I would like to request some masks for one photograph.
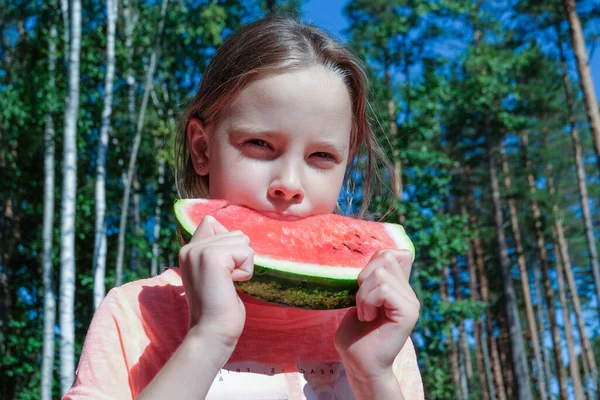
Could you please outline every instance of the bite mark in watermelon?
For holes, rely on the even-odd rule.
[[[255,253],[254,259],[255,269],[253,278],[246,282],[236,282],[236,287],[243,292],[270,302],[310,309],[328,309],[348,307],[355,304],[354,296],[358,288],[357,276],[377,250],[395,248],[409,250],[415,256],[414,247],[401,225],[360,220],[343,216],[331,214],[313,216],[295,221],[283,221],[271,218],[241,206],[228,206],[225,200],[184,199],[176,202],[174,207],[177,221],[179,238],[182,244],[187,243],[204,216],[211,215],[229,230],[240,230],[250,238],[250,245]]]

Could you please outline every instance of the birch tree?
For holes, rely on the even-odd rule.
[[[61,201],[61,252],[60,259],[61,263],[60,286],[60,332],[61,336],[60,347],[60,371],[61,393],[64,394],[70,387],[74,379],[75,360],[74,349],[74,304],[76,269],[74,252],[75,236],[75,213],[77,178],[77,119],[79,104],[81,21],[81,0],[72,0],[70,16],[71,33],[69,47],[68,90],[65,107],[64,122],[63,179]]]
[[[41,400],[50,400],[52,396],[52,389],[54,364],[55,346],[54,340],[55,336],[54,331],[56,319],[56,305],[53,274],[54,274],[52,251],[53,247],[54,207],[55,201],[54,196],[55,176],[54,172],[55,154],[55,130],[53,121],[55,78],[57,29],[54,21],[50,26],[48,49],[48,70],[49,74],[48,85],[49,89],[48,96],[49,108],[45,123],[44,146],[44,192],[43,261],[44,312],[43,345],[41,382]]]
[[[121,213],[119,229],[118,247],[115,285],[120,286],[122,282],[123,268],[123,261],[125,241],[125,236],[130,195],[137,160],[137,156],[141,142],[142,132],[144,125],[145,112],[151,92],[155,70],[160,51],[160,46],[168,2],[168,0],[163,0],[161,8],[160,19],[151,57],[149,66],[147,70],[143,96],[137,121],[136,132],[129,161],[127,173],[124,183],[124,189],[121,207]]]
[[[99,141],[97,151],[95,191],[95,204],[96,218],[93,265],[94,283],[94,308],[98,307],[105,295],[105,290],[106,242],[107,238],[105,217],[106,209],[106,156],[108,148],[109,131],[111,126],[113,87],[115,68],[115,35],[118,6],[118,0],[106,0],[107,16],[107,45],[106,52],[107,56],[104,92],[104,99]]]

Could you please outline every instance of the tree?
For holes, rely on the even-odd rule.
[[[48,46],[48,63],[49,83],[48,100],[49,108],[45,123],[44,146],[44,200],[43,245],[43,271],[44,305],[43,351],[42,360],[41,383],[41,400],[48,400],[52,399],[52,394],[55,348],[55,336],[56,306],[54,282],[53,251],[54,205],[55,165],[55,131],[53,118],[55,97],[53,90],[56,84],[55,74],[56,66],[56,47],[57,33],[56,24],[53,22],[50,28]]]
[[[535,178],[532,171],[531,162],[528,153],[529,142],[527,133],[523,132],[521,136],[521,141],[523,152],[523,166],[525,167],[530,197],[530,204],[534,221],[534,225],[536,241],[536,246],[540,262],[544,291],[548,312],[548,318],[551,332],[555,362],[559,387],[560,399],[567,399],[567,379],[562,356],[560,334],[556,320],[556,311],[554,301],[554,292],[549,271],[549,262],[544,235],[540,208],[536,199],[536,195]],[[578,372],[573,378],[574,382],[578,383]]]
[[[153,83],[154,76],[157,60],[160,54],[161,46],[161,41],[168,2],[168,0],[163,0],[161,7],[161,11],[160,18],[148,69],[146,75],[143,98],[137,121],[136,133],[134,139],[131,152],[126,176],[124,180],[124,188],[123,197],[121,205],[121,216],[119,230],[118,248],[116,270],[116,286],[120,286],[122,281],[123,269],[123,257],[125,242],[125,236],[130,194],[136,167],[137,157],[141,142],[142,132],[145,120],[145,113]]]
[[[531,337],[531,343],[534,355],[536,376],[538,385],[538,394],[540,399],[547,399],[546,384],[546,378],[545,378],[537,326],[535,318],[526,263],[517,212],[517,207],[513,190],[508,161],[507,161],[504,148],[501,144],[499,148],[501,165],[504,177],[504,182],[510,214],[510,221],[517,254],[517,261],[519,266],[521,279],[523,297],[529,333]]]
[[[600,113],[593,83],[590,71],[587,52],[581,22],[576,9],[576,0],[563,0],[564,11],[568,19],[571,34],[572,44],[576,59],[580,78],[580,85],[583,92],[586,109],[598,165],[600,169]],[[597,279],[596,284],[600,282]]]
[[[61,250],[60,301],[60,354],[61,366],[60,371],[61,391],[63,395],[70,387],[74,379],[75,361],[74,349],[75,343],[74,324],[75,266],[75,216],[77,177],[77,119],[79,107],[80,59],[81,33],[81,2],[77,0],[71,1],[70,19],[71,33],[69,43],[68,94],[66,99],[64,121],[63,179],[61,199]]]
[[[488,147],[490,186],[491,187],[498,244],[498,250],[500,253],[500,261],[504,285],[505,304],[509,330],[514,371],[516,379],[517,391],[516,395],[519,400],[532,399],[530,388],[529,379],[529,369],[527,364],[521,331],[514,289],[512,285],[512,278],[510,272],[510,262],[504,230],[504,220],[500,200],[500,192],[496,169],[496,159],[492,142],[492,138],[491,123],[486,115],[485,129]]]
[[[583,164],[581,147],[578,130],[576,125],[570,81],[567,71],[566,62],[566,57],[560,41],[560,30],[556,25],[557,39],[561,62],[563,86],[564,86],[569,122],[576,172],[580,203],[585,230],[585,234],[591,266],[594,278],[597,298],[600,299],[600,264],[596,248],[596,240],[594,236],[588,193],[587,183]],[[587,365],[588,372],[591,376],[593,386],[597,388],[598,384],[598,374],[596,364],[591,352],[591,348],[588,342],[586,351],[589,356],[584,362],[584,369]],[[600,312],[600,305],[597,310]]]
[[[106,209],[106,155],[108,148],[108,144],[112,107],[113,87],[115,68],[115,34],[118,9],[118,0],[106,0],[107,24],[106,75],[104,87],[104,102],[96,162],[96,180],[95,185],[96,197],[95,201],[96,217],[93,265],[94,281],[94,307],[97,308],[105,295],[105,291],[106,243],[107,238],[105,217]]]

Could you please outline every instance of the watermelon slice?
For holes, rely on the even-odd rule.
[[[255,271],[252,280],[245,282],[236,282],[237,288],[243,292],[270,302],[309,309],[330,309],[348,307],[355,304],[354,296],[358,288],[357,276],[375,252],[381,249],[399,248],[411,251],[414,259],[414,247],[401,225],[360,220],[333,214],[319,215],[295,221],[283,221],[271,218],[242,206],[228,206],[225,200],[184,199],[176,202],[174,207],[178,226],[178,234],[181,244],[187,243],[205,215],[211,215],[229,230],[239,230],[248,235],[254,252]]]

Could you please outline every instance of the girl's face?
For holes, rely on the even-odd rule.
[[[223,110],[217,122],[205,128],[197,118],[189,122],[188,131],[192,159],[198,172],[209,175],[209,193],[211,198],[226,199],[232,204],[243,205],[275,218],[291,220],[313,215],[333,212],[342,184],[349,156],[352,119],[351,101],[347,88],[341,79],[323,66],[317,65],[305,69],[268,75],[253,81]]]

